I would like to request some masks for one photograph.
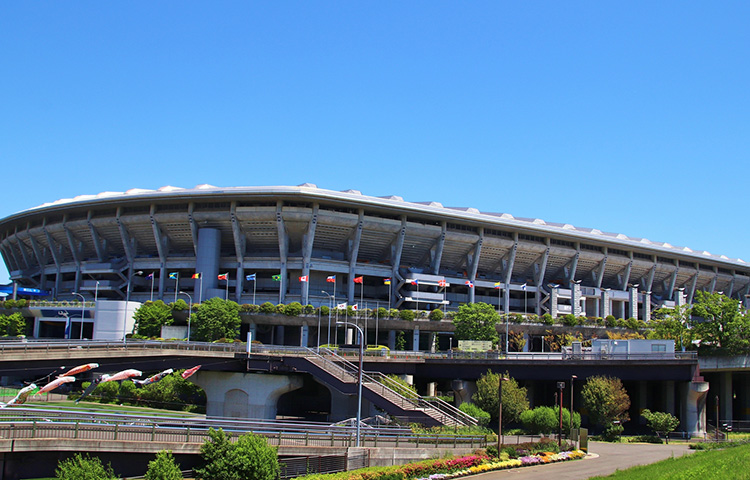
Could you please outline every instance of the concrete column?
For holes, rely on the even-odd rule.
[[[391,351],[396,349],[396,332],[395,330],[392,330],[388,331],[388,347]]]
[[[523,335],[524,341],[524,345],[522,351],[525,352],[529,352],[530,345],[531,341],[531,338],[528,333],[524,332]]]
[[[670,414],[675,415],[676,412],[675,407],[675,382],[672,380],[668,380],[663,383],[663,392],[665,400],[665,412]]]
[[[437,382],[429,382],[427,385],[427,396],[436,396],[437,390]]]
[[[646,425],[646,421],[644,417],[640,416],[640,413],[643,409],[648,408],[648,389],[646,381],[638,381],[638,408],[637,412],[639,412],[637,422],[642,425]]]
[[[679,289],[674,292],[675,305],[679,307],[684,305],[686,304],[686,300],[685,296],[684,289]]]
[[[558,288],[551,288],[550,301],[550,313],[553,318],[558,318],[558,299],[559,293]]]
[[[436,349],[436,342],[437,334],[434,332],[430,332],[429,335],[429,345],[430,345],[429,349],[431,353],[435,353]]]
[[[601,314],[602,318],[606,318],[607,316],[611,315],[611,311],[610,292],[608,289],[603,289],[601,292]]]
[[[694,381],[687,384],[685,399],[685,412],[683,418],[683,428],[692,436],[697,436],[702,437],[706,432],[706,408],[707,394],[709,387],[708,382],[702,382]]]
[[[203,281],[197,282],[202,291],[198,293],[198,297],[204,301],[210,298],[219,296],[223,298],[225,293],[222,289],[218,289],[218,278],[220,263],[221,235],[220,230],[212,228],[200,228],[198,232],[198,243],[196,257],[196,273],[201,273]]]
[[[643,318],[642,319],[647,322],[651,320],[651,292],[645,292],[642,296],[643,300],[642,301],[642,309],[643,313],[642,314]]]
[[[456,406],[459,406],[463,403],[472,402],[472,397],[477,390],[476,383],[475,381],[457,379],[452,381],[452,389],[453,389]]]
[[[414,351],[418,351],[419,349],[419,342],[420,332],[418,327],[415,327],[413,331],[413,335],[412,350]]]
[[[729,421],[733,420],[733,393],[732,372],[721,372],[720,391],[720,421]]]
[[[619,318],[626,319],[625,302],[622,301],[618,301],[618,306],[617,304],[618,310],[618,318]]]
[[[738,394],[740,399],[740,404],[742,407],[740,410],[740,419],[745,420],[750,420],[750,376],[745,373],[740,373],[740,378],[737,387],[741,390]]]
[[[254,323],[249,323],[248,326],[248,331],[251,335],[251,341],[257,339],[257,325]]]
[[[413,386],[414,382],[414,378],[413,375],[409,374],[398,374],[398,377],[403,380],[408,384],[412,386]]]
[[[279,325],[275,326],[275,337],[273,341],[274,345],[284,345],[284,326],[282,325]]]
[[[199,371],[189,380],[201,387],[205,391],[207,398],[206,415],[227,417],[275,419],[276,415],[278,398],[283,394],[303,387],[303,378],[298,375],[277,375],[208,371]]]
[[[300,328],[300,346],[302,347],[306,347],[308,346],[309,336],[309,328],[307,324],[303,324]]]
[[[629,292],[629,302],[630,306],[629,317],[637,319],[638,317],[638,292],[637,287],[630,287]]]
[[[594,304],[594,316],[597,317],[601,317],[600,310],[601,312],[601,298],[599,301],[595,301]]]
[[[573,282],[571,290],[571,304],[572,306],[571,310],[573,315],[577,317],[581,316],[581,287],[580,283]]]
[[[354,328],[348,327],[345,330],[345,344],[349,344],[350,345],[354,343]]]

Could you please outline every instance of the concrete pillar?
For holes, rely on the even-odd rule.
[[[306,347],[308,346],[309,336],[309,328],[307,324],[303,324],[300,328],[300,346],[302,347]]]
[[[611,314],[611,310],[610,293],[609,289],[603,289],[601,292],[601,318],[605,318]]]
[[[558,301],[559,291],[557,287],[552,287],[550,297],[550,313],[553,318],[558,318]]]
[[[571,290],[571,311],[573,315],[577,317],[581,316],[581,287],[580,283],[573,282]]]
[[[472,396],[476,393],[477,389],[475,381],[457,379],[452,381],[452,389],[453,389],[456,406],[459,406],[463,403],[472,402]]]
[[[651,292],[646,292],[642,294],[642,319],[647,322],[649,322],[651,318]]]
[[[345,342],[343,343],[350,345],[354,343],[355,343],[354,338],[354,328],[350,327],[346,327],[345,332]]]
[[[626,317],[625,304],[626,303],[622,301],[618,301],[618,318],[619,318],[625,319]]]
[[[663,383],[663,392],[665,400],[665,407],[664,411],[673,415],[677,414],[676,413],[675,406],[675,382],[672,380],[668,380]]]
[[[272,342],[276,345],[284,345],[284,326],[282,325],[277,325],[275,328],[275,336]]]
[[[679,289],[675,291],[674,297],[675,301],[675,305],[679,307],[684,305],[686,304],[686,300],[685,296],[684,289]]]
[[[529,352],[530,345],[531,341],[531,338],[528,333],[524,332],[523,335],[524,341],[524,345],[522,351],[525,352]]]
[[[220,262],[221,236],[220,230],[213,228],[200,228],[198,232],[198,244],[196,258],[196,265],[195,269],[196,273],[201,273],[202,281],[197,283],[202,291],[198,293],[196,301],[204,301],[210,298],[218,296],[223,298],[225,294],[224,290],[219,291],[217,277],[219,273]]]
[[[413,386],[414,382],[414,376],[410,374],[398,374],[398,377],[403,380],[408,384],[412,386]]]
[[[333,388],[329,388],[331,396],[331,405],[329,422],[337,422],[349,419],[356,418],[357,408],[357,395],[346,395]],[[362,418],[366,418],[378,414],[375,406],[364,397],[362,400]]]
[[[693,381],[688,383],[685,389],[685,412],[683,416],[683,427],[692,437],[703,437],[706,432],[706,408],[707,394],[709,387],[708,382],[702,381]]]
[[[637,287],[630,287],[629,292],[629,302],[630,306],[629,317],[630,318],[638,319],[638,292]]]
[[[750,376],[746,373],[740,373],[741,378],[738,382],[737,387],[741,389],[739,393],[740,403],[742,407],[740,410],[740,419],[745,420],[750,420]]]
[[[427,396],[436,396],[437,392],[437,382],[429,382],[427,385]]]
[[[415,351],[419,351],[419,344],[420,332],[418,327],[415,327],[413,331],[413,335],[412,350]]]
[[[648,403],[648,387],[646,381],[638,381],[638,404],[637,408],[638,416],[637,423],[643,425],[647,424],[645,418],[640,415],[641,410],[642,412],[644,408],[649,408]]]
[[[396,350],[396,332],[395,330],[391,330],[389,331],[388,332],[388,348],[391,350]]]
[[[249,323],[248,326],[248,331],[251,335],[251,341],[257,339],[257,325],[254,323]]]
[[[721,372],[720,391],[720,421],[733,421],[733,393],[732,372]]]
[[[436,347],[437,333],[433,332],[429,332],[429,349],[430,353],[435,353],[436,349]]]
[[[203,389],[207,395],[206,415],[226,417],[276,419],[278,398],[283,394],[303,387],[303,378],[298,375],[278,375],[209,371],[199,371],[189,379]]]

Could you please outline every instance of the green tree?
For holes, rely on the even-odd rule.
[[[616,421],[623,423],[629,420],[628,411],[630,407],[630,399],[620,379],[615,377],[601,376],[594,376],[587,378],[586,382],[582,388],[581,395],[583,399],[584,407],[588,410],[591,420],[594,424],[606,427],[610,426]]]
[[[504,377],[509,379],[503,382],[502,395],[503,408],[502,413],[504,423],[518,421],[522,412],[529,408],[529,404],[527,396],[527,389],[518,385],[517,381],[509,376],[508,372],[505,372]],[[481,376],[477,383],[477,391],[472,398],[475,404],[480,408],[491,415],[493,421],[497,421],[499,408],[498,401],[498,392],[500,379],[500,375],[489,370],[486,374]]]
[[[480,408],[476,405],[470,402],[466,402],[459,405],[459,410],[477,419],[480,426],[484,427],[488,425],[491,419],[491,415]]]
[[[661,308],[655,311],[650,322],[652,329],[648,335],[648,339],[661,339],[674,340],[679,349],[692,347],[693,331],[690,327],[691,311],[690,306],[684,305],[673,308]]]
[[[20,312],[16,312],[9,315],[0,315],[0,336],[15,336],[24,334],[26,323],[25,319]]]
[[[201,446],[201,455],[205,463],[203,467],[195,469],[197,480],[276,480],[279,473],[279,467],[276,449],[268,444],[264,437],[250,433],[240,436],[236,443],[231,443],[222,429],[216,430],[212,428],[208,431],[209,439]]]
[[[398,331],[396,337],[395,345],[396,349],[397,350],[402,351],[406,349],[406,339],[405,332],[403,331]]]
[[[157,453],[155,459],[149,462],[147,471],[144,476],[145,480],[182,480],[183,476],[180,469],[179,464],[176,463],[171,451],[164,450]]]
[[[98,457],[91,457],[87,454],[82,455],[77,453],[71,457],[59,462],[55,472],[55,478],[59,480],[117,480],[110,465],[104,466]]]
[[[648,409],[644,409],[641,414],[646,419],[648,427],[652,429],[657,435],[662,434],[664,435],[667,443],[668,443],[668,434],[675,430],[679,426],[680,420],[666,412],[652,412]]]
[[[135,331],[140,335],[148,337],[161,337],[161,326],[173,324],[172,308],[160,300],[152,302],[148,300],[136,310],[133,315],[135,322]]]
[[[740,305],[738,300],[730,298],[718,293],[711,293],[698,291],[696,295],[696,300],[692,309],[693,321],[691,325],[696,337],[700,340],[700,350],[731,355],[746,353],[750,345],[750,316],[740,311]]]
[[[495,345],[500,340],[495,326],[500,320],[500,316],[491,304],[481,303],[465,304],[460,306],[458,312],[454,315],[453,320],[455,328],[455,337],[459,340],[479,340],[492,341]]]
[[[238,335],[238,331],[241,323],[241,319],[239,313],[239,305],[235,302],[229,301],[216,297],[203,302],[200,308],[192,317],[192,336],[195,340],[202,341],[212,341],[224,338],[234,338]]]
[[[520,419],[527,432],[531,434],[548,434],[557,431],[559,423],[558,416],[554,408],[546,406],[540,406],[530,410],[526,410],[520,415]]]

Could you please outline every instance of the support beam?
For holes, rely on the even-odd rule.
[[[188,206],[188,220],[190,228],[193,245],[194,252],[197,257],[198,253],[198,227],[194,219],[194,202],[190,202]]]
[[[509,312],[510,294],[510,284],[514,267],[516,254],[518,249],[519,237],[518,233],[514,233],[514,244],[510,251],[508,260],[505,266],[504,277],[504,312],[507,316]]]
[[[49,232],[46,227],[46,217],[43,221],[42,230],[44,234],[47,241],[48,246],[56,268],[55,285],[55,289],[54,296],[56,297],[59,293],[61,285],[61,259],[57,248],[54,239]]]
[[[442,259],[447,231],[447,222],[443,221],[441,224],[441,234],[436,243],[434,253],[431,258],[432,274],[435,275],[439,275],[440,267]]]
[[[693,275],[689,288],[688,293],[688,298],[687,303],[692,304],[693,302],[694,295],[696,290],[697,282],[699,274],[699,271],[695,271],[697,272]]]
[[[312,214],[309,222],[307,231],[303,238],[302,257],[302,275],[308,277],[308,281],[301,284],[301,301],[302,305],[307,305],[309,294],[309,283],[310,267],[313,247],[319,209],[319,204],[315,203],[313,206]]]
[[[535,295],[536,303],[536,315],[541,315],[542,303],[543,302],[541,293],[546,272],[547,265],[550,253],[549,239],[546,239],[547,247],[541,258],[540,262],[534,264],[534,281],[537,288],[537,291]]]
[[[152,204],[150,210],[150,221],[154,238],[161,264],[165,266],[168,256],[168,240],[163,233],[154,216],[156,211],[156,204]]]
[[[735,273],[733,275],[726,293],[727,297],[731,298],[734,292],[735,281],[737,277]]]
[[[670,300],[674,300],[674,292],[676,284],[677,277],[679,270],[679,262],[677,259],[676,262],[675,267],[670,278],[668,289],[668,293]]]
[[[392,277],[391,284],[392,294],[392,301],[397,299],[400,295],[398,288],[398,282],[397,280],[400,276],[399,271],[400,263],[406,232],[407,217],[405,215],[401,217],[401,227],[395,239],[395,243],[391,245]],[[388,308],[393,308],[390,304]]]
[[[87,217],[87,223],[94,248],[99,262],[106,262],[106,248],[103,246],[105,245],[102,239],[92,221],[93,215],[93,211],[89,210]]]
[[[348,300],[349,304],[354,303],[354,285],[353,280],[356,274],[355,270],[358,257],[358,251],[360,246],[362,233],[364,225],[364,209],[359,209],[357,226],[356,226],[351,240],[349,240],[348,248],[349,262],[349,268],[347,282],[348,287],[347,290]]]
[[[626,290],[627,286],[630,281],[630,277],[633,263],[633,255],[631,251],[629,254],[630,259],[622,275],[618,274],[619,284],[620,290]]]
[[[719,273],[718,272],[718,267],[713,266],[714,276],[710,284],[710,293],[714,293],[716,289],[716,284],[718,280]]]
[[[237,202],[233,201],[230,208],[230,212],[237,265],[236,277],[235,298],[237,303],[241,303],[241,299],[244,288],[244,258],[246,250],[246,237],[237,218],[236,213]]]
[[[592,270],[592,275],[596,288],[601,288],[602,283],[605,270],[608,258],[607,247],[604,247],[604,257],[600,262],[596,269]]]
[[[285,226],[283,218],[283,201],[278,201],[276,208],[276,217],[279,246],[280,266],[280,270],[279,303],[284,303],[285,296],[287,288],[288,280],[287,261],[289,245],[289,238]]]
[[[644,287],[647,291],[652,291],[654,278],[655,278],[655,274],[657,267],[657,263],[654,257],[654,263],[649,271],[648,276],[642,279]]]
[[[568,266],[563,267],[567,283],[566,288],[573,288],[573,284],[575,280],[575,276],[577,271],[577,267],[580,255],[580,243],[576,242],[575,246],[576,250],[575,255],[571,259]]]
[[[25,246],[21,240],[18,234],[18,230],[16,228],[16,232],[14,236],[17,244],[17,247],[21,254],[21,256],[27,269],[33,268],[30,261],[26,252]]]
[[[68,217],[66,213],[63,217],[62,225],[65,232],[73,260],[76,266],[75,278],[73,291],[80,292],[81,270],[82,242],[77,241],[67,224]]]
[[[470,282],[475,283],[481,253],[481,249],[484,238],[484,227],[479,227],[479,236],[471,253],[467,257],[467,265],[469,265],[469,270],[468,274]],[[474,303],[475,299],[475,288],[469,288],[469,303]]]
[[[125,225],[122,220],[121,216],[122,212],[122,207],[118,207],[116,214],[116,220],[120,234],[124,250],[129,264],[131,269],[134,263],[135,258],[134,245],[135,241],[131,239],[131,237]]]

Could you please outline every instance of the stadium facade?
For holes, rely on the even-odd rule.
[[[172,301],[179,297],[196,302],[219,295],[242,303],[288,303],[294,301],[316,305],[345,302],[369,308],[389,305],[396,308],[455,309],[460,303],[484,301],[508,313],[633,317],[647,320],[654,308],[691,302],[698,290],[717,292],[745,301],[750,291],[750,264],[741,260],[623,235],[466,208],[445,207],[437,202],[408,202],[397,196],[371,197],[354,190],[332,191],[305,184],[297,186],[220,188],[204,184],[191,189],[164,187],[157,190],[138,189],[65,199],[28,209],[0,220],[0,251],[16,285],[49,291],[49,298],[75,300],[74,292],[96,294],[99,299],[145,301],[153,298]]]

